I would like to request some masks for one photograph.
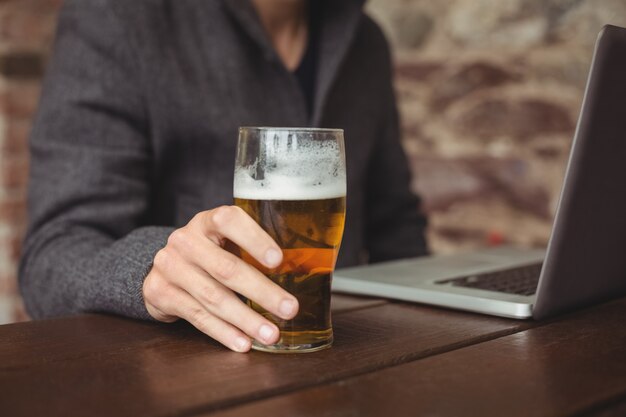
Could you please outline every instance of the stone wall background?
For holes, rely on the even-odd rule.
[[[421,194],[430,217],[429,237],[433,251],[443,253],[506,242],[542,246],[547,240],[581,100],[596,36],[603,24],[609,23],[626,26],[626,0],[370,0],[367,7],[372,16],[381,24],[393,46],[396,64],[396,86],[402,117],[405,146],[415,172],[414,189]],[[41,79],[52,40],[57,12],[63,0],[0,0],[0,324],[27,319],[17,293],[16,271],[25,224],[25,201],[28,164],[27,139],[39,95]]]
[[[430,218],[430,239],[433,251],[443,253],[508,242],[525,245],[545,245],[548,239],[581,102],[597,34],[604,24],[626,26],[626,0],[372,0],[367,4],[371,15],[381,24],[394,47],[396,66],[396,84],[402,119],[405,145],[416,175],[413,188],[423,196]]]

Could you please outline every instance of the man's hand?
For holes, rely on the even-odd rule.
[[[143,285],[144,300],[148,311],[157,321],[171,322],[183,318],[208,335],[233,350],[239,352],[247,352],[251,346],[251,337],[265,344],[275,343],[279,337],[279,330],[275,325],[251,309],[238,298],[235,292],[247,297],[282,319],[292,319],[298,311],[297,299],[274,283],[257,270],[223,248],[226,239],[233,242],[267,267],[274,268],[282,262],[282,251],[263,229],[239,207],[225,206],[212,210],[199,213],[184,227],[176,230],[171,234],[165,247],[156,254],[154,264]]]

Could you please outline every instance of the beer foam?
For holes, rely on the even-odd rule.
[[[346,174],[338,144],[334,142],[308,142],[296,144],[281,140],[279,144],[267,150],[262,163],[257,159],[254,164],[247,167],[236,167],[234,182],[234,198],[261,200],[313,200],[346,197]],[[270,167],[260,175],[258,170],[259,164]]]
[[[257,200],[316,200],[336,198],[346,196],[346,185],[337,181],[324,184],[316,184],[301,178],[297,178],[280,175],[268,175],[263,181],[256,181],[251,176],[236,175],[235,179],[234,198]]]

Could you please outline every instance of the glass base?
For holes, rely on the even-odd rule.
[[[330,348],[333,342],[333,333],[321,340],[313,341],[309,343],[287,343],[288,337],[281,337],[277,343],[270,345],[266,345],[254,340],[253,340],[251,348],[255,350],[272,353],[310,353]]]

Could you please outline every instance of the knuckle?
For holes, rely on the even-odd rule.
[[[210,211],[203,211],[196,213],[189,222],[188,226],[192,227],[196,227],[201,226],[206,222],[206,219]]]
[[[218,227],[224,226],[228,224],[234,220],[239,213],[236,206],[228,206],[224,205],[226,206],[221,206],[213,210],[211,218],[214,225]]]
[[[186,319],[196,327],[206,333],[207,328],[207,313],[204,309],[200,308],[194,308],[196,307],[190,309],[186,318]]]
[[[169,237],[167,242],[168,246],[177,247],[182,247],[186,245],[188,241],[188,236],[186,232],[185,228],[180,228],[171,233]]]
[[[167,282],[158,274],[150,274],[150,276],[145,280],[143,290],[144,294],[144,298],[149,301],[153,304],[157,306],[161,305],[163,300],[166,296],[169,289]]]
[[[220,256],[216,261],[214,265],[214,270],[212,271],[218,279],[224,281],[229,280],[237,276],[239,271],[239,266],[237,261],[229,256]]]
[[[205,288],[203,291],[203,297],[206,304],[214,307],[218,307],[223,305],[226,300],[226,294],[222,291],[218,290],[214,288]]]
[[[162,271],[167,270],[171,262],[173,262],[172,257],[171,251],[166,247],[156,252],[153,262],[153,268]]]

